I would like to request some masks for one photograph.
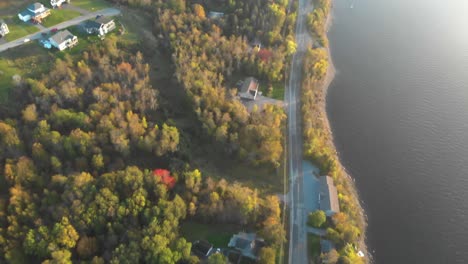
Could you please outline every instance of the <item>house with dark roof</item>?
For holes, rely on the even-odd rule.
[[[50,15],[50,9],[46,8],[43,4],[36,2],[36,3],[29,5],[26,10],[18,14],[19,19],[25,22],[27,22],[31,20],[34,22],[39,22],[46,17]]]
[[[247,77],[243,82],[238,93],[238,95],[241,99],[250,100],[255,100],[257,96],[259,93],[259,84],[258,80],[252,77]]]
[[[64,3],[69,3],[70,0],[50,0],[50,3],[53,8],[55,8],[59,7]]]
[[[332,178],[329,176],[321,176],[319,180],[320,181],[319,204],[320,210],[324,211],[329,217],[340,211],[339,208],[338,194]]]
[[[208,242],[209,241],[202,240],[198,240],[194,242],[191,249],[193,254],[201,258],[207,258],[212,253],[213,249],[213,245]]]
[[[78,43],[78,38],[67,30],[63,30],[56,33],[56,34],[49,38],[49,43],[50,41],[51,45],[55,47],[61,51],[67,48],[70,48],[74,46]]]
[[[101,36],[103,36],[109,32],[115,29],[116,27],[115,21],[111,18],[102,16],[96,19],[92,20],[89,20],[85,22],[84,27],[85,31],[89,34],[97,34]]]
[[[5,35],[9,33],[9,29],[5,21],[1,19],[0,20],[0,37],[4,37]]]
[[[266,245],[264,239],[260,238],[254,233],[247,233],[241,232],[238,234],[233,236],[229,242],[228,247],[233,248],[239,251],[243,257],[245,257],[253,259],[257,259],[258,254],[261,248],[262,248]]]

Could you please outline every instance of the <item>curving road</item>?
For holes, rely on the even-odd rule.
[[[46,28],[37,32],[23,37],[0,45],[0,52],[5,51],[5,50],[19,46],[25,43],[24,40],[27,39],[33,40],[41,38],[41,33],[45,33],[49,32],[52,28],[63,29],[68,27],[74,25],[78,24],[89,19],[95,18],[97,15],[110,16],[115,16],[120,14],[120,10],[113,8],[103,9],[98,11],[86,14],[72,19],[53,26],[49,28]]]
[[[313,11],[311,0],[299,0],[296,29],[295,36],[296,34],[297,51],[293,56],[291,70],[288,83],[286,89],[285,99],[287,103],[288,119],[288,143],[289,189],[290,222],[289,239],[289,258],[288,262],[291,264],[307,264],[307,228],[306,224],[307,218],[307,212],[304,206],[304,200],[302,152],[303,152],[302,137],[302,128],[301,123],[302,119],[300,95],[301,95],[302,72],[303,58],[308,46],[313,43],[307,29],[307,14]]]

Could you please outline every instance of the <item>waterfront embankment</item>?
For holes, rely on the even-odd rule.
[[[314,48],[310,48],[304,60],[304,75],[302,88],[302,108],[304,128],[304,156],[318,165],[322,174],[333,176],[339,195],[341,214],[333,219],[334,225],[327,232],[326,238],[332,240],[342,252],[340,257],[354,263],[371,262],[366,245],[366,230],[367,224],[366,217],[360,202],[358,193],[353,180],[340,161],[334,142],[326,110],[326,103],[327,91],[337,72],[334,66],[328,41],[327,33],[333,22],[333,14],[330,1],[324,0],[315,1],[315,8],[318,12],[314,11],[309,17],[309,26],[315,42]],[[361,258],[357,252],[362,251],[366,257]]]

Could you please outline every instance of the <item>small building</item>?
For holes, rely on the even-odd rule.
[[[57,33],[51,37],[50,36],[49,41],[53,47],[55,47],[61,51],[67,48],[70,48],[74,46],[78,43],[78,38],[71,33],[67,30],[62,30]]]
[[[210,11],[208,14],[208,18],[213,19],[219,19],[223,17],[224,17],[224,13],[220,12],[216,12]]]
[[[0,20],[0,37],[4,37],[5,35],[9,33],[9,29],[5,21],[1,19]]]
[[[238,94],[241,99],[251,100],[255,100],[259,92],[258,93],[259,84],[258,80],[252,77],[247,77],[244,81],[241,86],[239,91]]]
[[[337,190],[333,182],[333,179],[329,176],[321,176],[319,180],[320,181],[319,204],[320,210],[324,211],[328,217],[329,217],[339,212],[339,204]]]
[[[116,28],[115,21],[111,18],[102,16],[98,18],[93,20],[89,20],[85,22],[84,27],[85,31],[89,34],[97,34],[101,36],[103,36]]]
[[[29,5],[26,10],[18,14],[19,19],[25,22],[32,20],[32,22],[41,22],[41,20],[50,15],[50,9],[46,8],[43,4],[36,2],[36,3]]]
[[[228,247],[233,248],[239,251],[242,256],[253,259],[257,259],[257,256],[261,248],[262,248],[266,245],[263,239],[257,237],[255,233],[247,233],[241,232],[238,234],[233,236],[229,242]]]
[[[207,258],[212,253],[213,249],[213,245],[208,242],[209,241],[202,240],[198,240],[194,242],[191,249],[193,254],[201,258]]]
[[[70,0],[50,0],[50,3],[53,8],[55,8],[59,7],[63,4],[65,3],[69,3]]]

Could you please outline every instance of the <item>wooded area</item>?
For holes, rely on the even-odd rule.
[[[22,81],[11,92],[9,111],[0,113],[0,235],[0,262],[19,263],[197,263],[198,259],[190,254],[191,243],[179,234],[179,225],[187,220],[203,223],[232,224],[257,232],[268,244],[260,253],[260,263],[272,263],[285,236],[281,218],[280,202],[276,196],[266,196],[262,191],[224,180],[214,180],[188,164],[180,150],[181,133],[176,124],[161,112],[158,84],[150,80],[151,65],[146,64],[143,54],[123,47],[117,38],[110,36],[100,43],[92,44],[81,54],[57,59],[52,69],[41,77]],[[171,53],[177,82],[182,86],[195,117],[207,135],[229,155],[234,155],[255,165],[277,168],[283,156],[283,135],[282,126],[286,116],[280,107],[269,105],[249,113],[235,97],[236,89],[227,84],[242,76],[255,76],[268,84],[283,80],[289,54],[294,53],[295,45],[290,36],[295,17],[286,15],[287,2],[249,1],[230,1],[225,20],[219,21],[207,19],[205,8],[215,3],[199,4],[178,0],[166,1],[124,1],[120,3],[155,9],[153,34],[159,40],[155,49]],[[252,48],[251,42],[259,40],[269,56],[261,56]],[[170,171],[169,180],[152,171],[160,167]]]

